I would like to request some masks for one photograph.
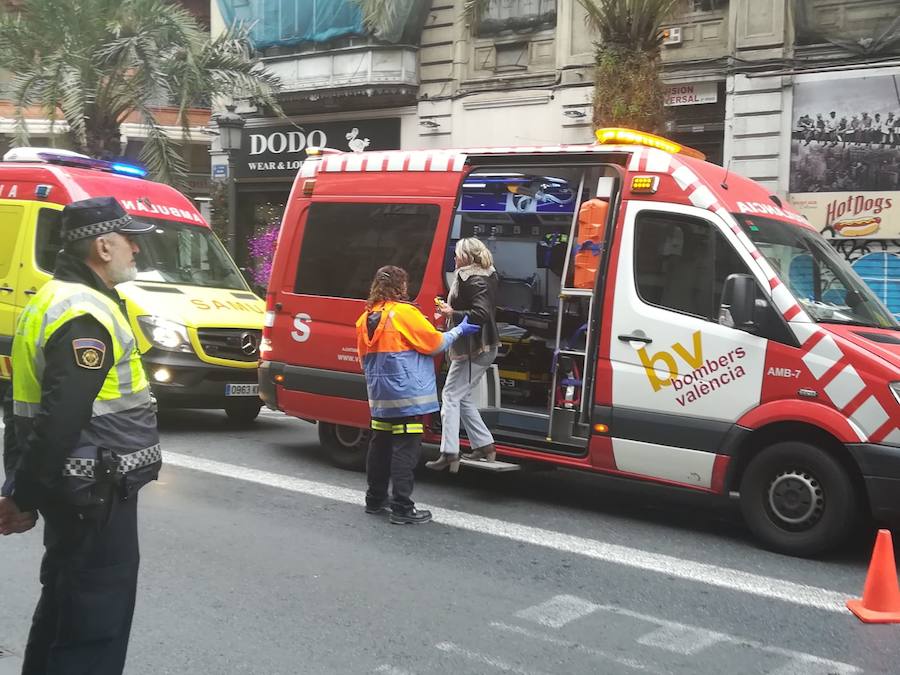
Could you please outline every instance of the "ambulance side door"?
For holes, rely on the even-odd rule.
[[[19,289],[21,251],[23,247],[24,231],[24,218],[27,211],[26,204],[0,200],[0,356],[9,356],[16,315],[16,301]]]
[[[624,217],[613,310],[610,355],[612,378],[612,423],[610,427],[616,469],[623,472],[700,488],[711,488],[715,454],[729,429],[749,409],[759,404],[767,339],[718,323],[721,294],[725,279],[735,273],[751,274],[744,253],[739,253],[736,237],[717,215],[694,207],[633,201],[628,203]]]
[[[63,207],[57,204],[47,203],[34,206],[32,213],[26,220],[25,236],[23,240],[21,253],[22,267],[17,291],[19,312],[45,283],[51,279],[56,265],[56,258],[63,245],[61,238],[61,212]]]

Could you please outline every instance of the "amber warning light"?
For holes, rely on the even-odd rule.
[[[595,133],[599,144],[639,145],[655,148],[669,153],[686,155],[698,159],[705,160],[705,155],[699,151],[659,136],[645,132],[622,128],[600,128]]]
[[[659,184],[659,176],[650,176],[642,175],[640,176],[633,176],[631,184],[631,189],[632,193],[641,194],[652,194],[656,192]]]

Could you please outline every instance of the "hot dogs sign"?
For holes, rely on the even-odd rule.
[[[862,238],[883,239],[900,239],[900,192],[893,192],[835,193],[812,193],[796,194],[791,196],[791,204],[809,220],[824,236],[837,239],[858,239]]]
[[[873,74],[860,76],[859,72],[799,75],[794,82],[791,142],[790,203],[826,236],[836,240],[900,239],[900,102],[897,97],[900,75]]]

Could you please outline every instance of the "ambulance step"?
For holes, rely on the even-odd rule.
[[[589,297],[593,296],[593,290],[589,289],[564,288],[560,290],[559,295],[561,297]]]
[[[463,466],[481,470],[499,473],[515,471],[521,470],[521,465],[513,463],[495,460],[491,462],[480,460],[469,460],[461,457],[460,462]]]

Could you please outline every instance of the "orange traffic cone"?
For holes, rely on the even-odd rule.
[[[898,583],[891,532],[882,528],[878,533],[861,600],[847,600],[847,607],[862,621],[868,623],[900,623],[900,589]]]

